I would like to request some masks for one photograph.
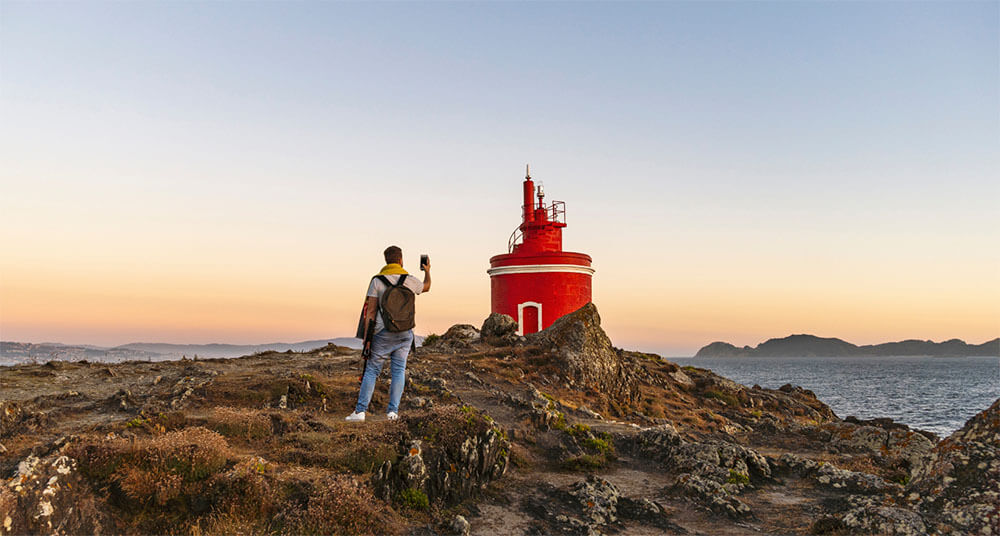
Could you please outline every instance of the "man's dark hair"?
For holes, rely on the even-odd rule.
[[[392,263],[399,264],[402,262],[402,251],[400,247],[394,246],[390,246],[384,250],[384,254],[385,262],[388,264]]]

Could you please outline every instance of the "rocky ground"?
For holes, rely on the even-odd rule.
[[[494,314],[479,328],[462,324],[429,339],[411,360],[400,421],[384,420],[386,378],[380,384],[365,424],[344,423],[354,405],[361,365],[357,351],[331,345],[309,353],[266,353],[237,359],[113,364],[56,362],[0,368],[0,534],[676,534],[1000,534],[1000,401],[969,421],[964,428],[945,440],[886,420],[841,420],[809,391],[789,385],[776,390],[744,387],[701,368],[680,367],[657,356],[615,349],[602,330],[596,309],[591,304],[528,339],[516,336],[512,319]]]

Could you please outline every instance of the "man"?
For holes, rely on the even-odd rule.
[[[400,278],[405,278],[402,284],[416,295],[430,291],[431,279],[429,260],[420,267],[425,272],[422,283],[404,270],[401,249],[396,246],[390,246],[384,251],[385,265],[376,277],[372,279],[367,294],[363,324],[366,327],[371,319],[375,318],[375,328],[371,346],[371,354],[364,372],[355,411],[345,419],[349,421],[360,422],[365,420],[366,412],[372,396],[377,378],[386,360],[390,360],[391,379],[386,417],[390,420],[398,419],[399,405],[404,387],[406,362],[414,337],[412,329],[394,332],[387,329],[379,305],[384,294],[389,290],[386,281],[393,286],[399,285]]]

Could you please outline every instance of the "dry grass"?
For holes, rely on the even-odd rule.
[[[226,493],[217,476],[234,462],[234,455],[224,437],[215,432],[198,426],[151,437],[133,440],[118,438],[89,440],[73,446],[69,454],[78,460],[81,472],[100,488],[107,487],[113,503],[126,518],[136,515],[127,523],[143,531],[152,532],[176,529],[177,523],[207,510],[218,497]]]
[[[383,502],[375,498],[369,487],[352,478],[340,476],[327,479],[309,498],[306,507],[290,517],[287,525],[291,533],[304,534],[386,534],[391,532],[391,516],[387,515],[387,508]]]
[[[215,407],[208,418],[208,427],[227,437],[249,440],[266,438],[272,434],[271,418],[261,410],[242,408],[224,407]]]

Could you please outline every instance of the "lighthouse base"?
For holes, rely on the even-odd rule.
[[[559,318],[578,309],[592,301],[592,274],[594,270],[590,266],[590,257],[581,253],[561,252],[542,255],[523,255],[511,254],[494,256],[491,260],[491,298],[492,312],[509,315],[518,321],[518,335],[530,334],[546,328]]]

